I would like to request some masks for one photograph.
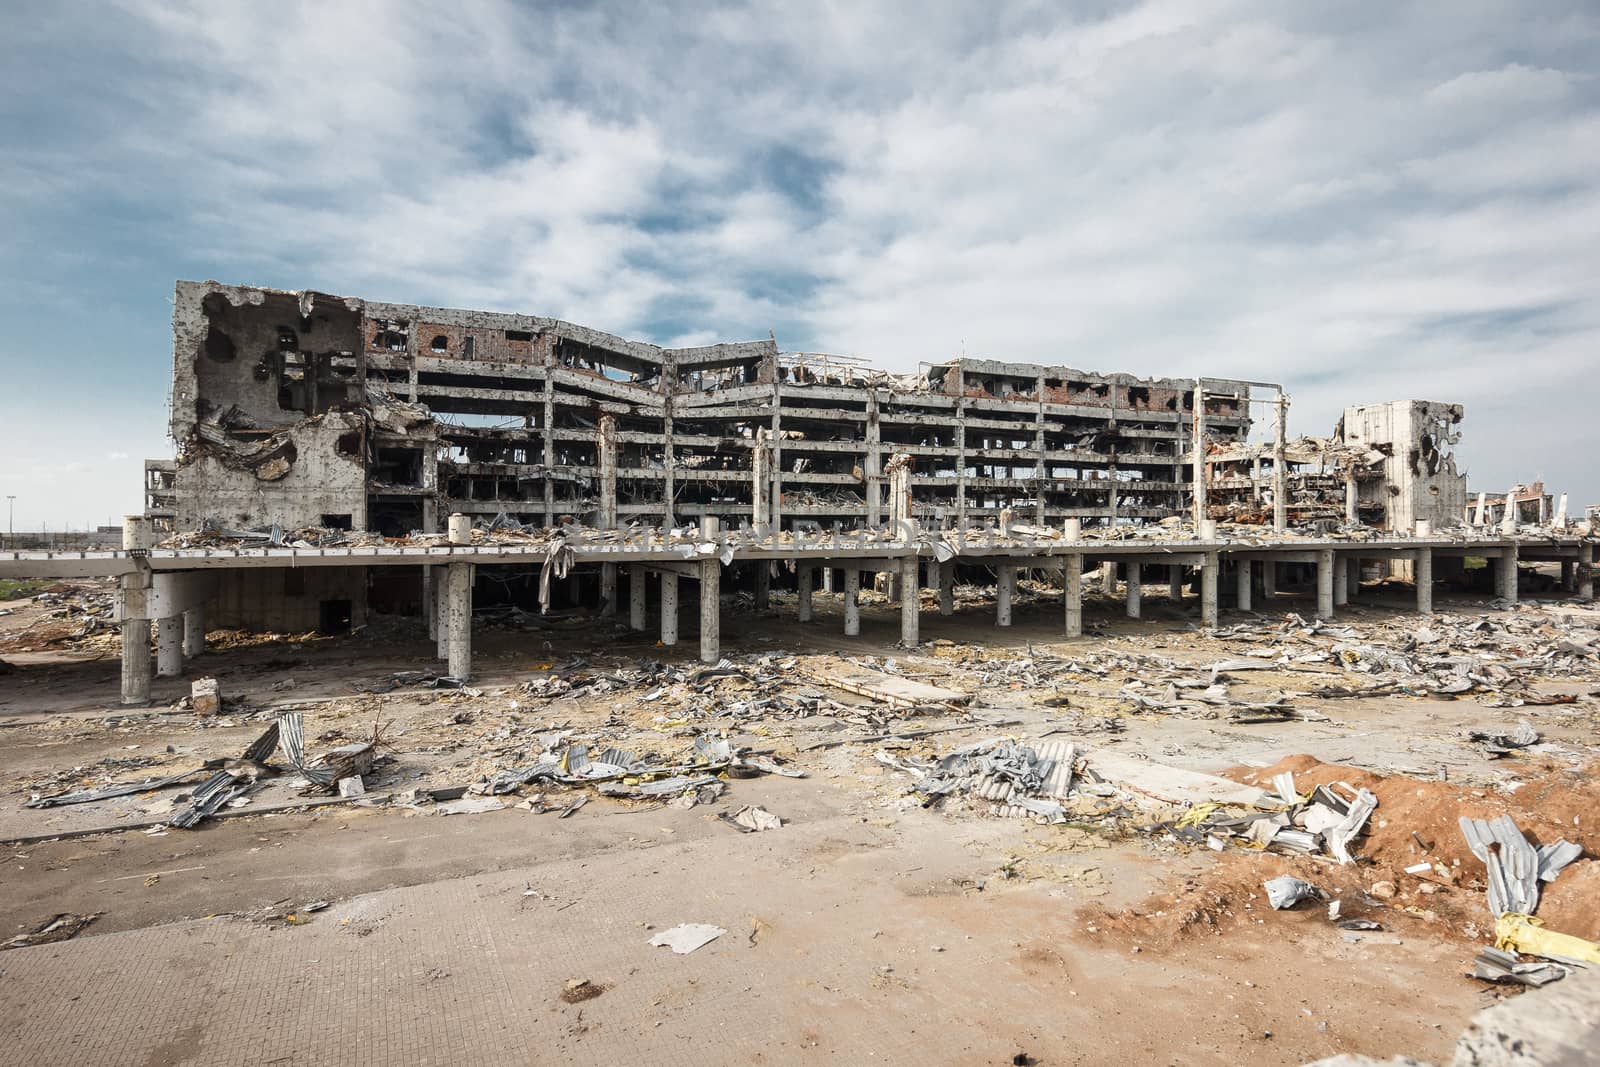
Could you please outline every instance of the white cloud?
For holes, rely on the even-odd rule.
[[[1582,3],[1532,12],[1518,4],[1399,8],[1376,19],[1342,10],[1231,1],[1134,3],[1099,17],[1026,2],[981,9],[839,4],[717,7],[689,20],[671,8],[529,10],[501,0],[462,0],[441,20],[434,5],[207,5],[129,2],[125,22],[110,29],[142,58],[107,75],[109,93],[145,102],[147,118],[69,144],[26,145],[1,174],[16,200],[39,201],[45,172],[57,194],[87,198],[110,187],[147,205],[179,205],[181,257],[229,280],[313,286],[389,299],[497,307],[560,315],[617,332],[688,343],[777,332],[782,345],[861,353],[895,369],[967,353],[1156,374],[1216,373],[1284,381],[1295,395],[1295,429],[1326,433],[1345,404],[1415,394],[1468,405],[1464,457],[1490,486],[1542,473],[1600,502],[1600,478],[1584,460],[1600,441],[1576,382],[1593,367],[1600,331],[1597,254],[1600,15]]]

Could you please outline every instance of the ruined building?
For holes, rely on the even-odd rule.
[[[725,525],[859,527],[888,520],[887,479],[892,458],[912,471],[912,517],[929,524],[975,523],[1006,515],[1043,525],[1077,517],[1088,527],[1162,519],[1189,512],[1194,428],[1216,447],[1243,443],[1250,429],[1250,383],[1203,379],[1196,413],[1196,382],[967,359],[932,365],[914,377],[867,370],[855,360],[780,353],[773,339],[671,350],[540,317],[389,304],[315,293],[179,281],[176,292],[171,430],[177,458],[146,465],[148,514],[173,530],[324,527],[396,536],[436,531],[451,512],[538,525],[672,526],[715,515]],[[231,575],[219,595],[220,619],[286,628],[340,625],[361,618],[367,591],[361,570],[344,568]]]

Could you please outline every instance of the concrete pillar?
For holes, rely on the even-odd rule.
[[[815,579],[815,567],[803,564],[797,568],[797,601],[798,609],[797,613],[799,622],[808,622],[812,620],[813,614],[813,587]]]
[[[1175,601],[1181,601],[1183,597],[1184,577],[1184,567],[1180,565],[1170,565],[1168,569],[1169,579],[1169,597]]]
[[[437,580],[432,566],[422,566],[421,605],[421,612],[425,622],[428,638],[437,639],[437,624],[438,614],[436,604],[436,590]]]
[[[181,615],[160,620],[156,631],[157,649],[157,675],[161,677],[178,677],[183,675],[183,628]]]
[[[1065,570],[1065,635],[1070,638],[1081,637],[1083,628],[1082,607],[1083,573],[1081,556],[1069,555],[1063,557]]]
[[[1357,484],[1353,466],[1346,470],[1345,481],[1345,518],[1347,524],[1354,525],[1358,522],[1357,491]]]
[[[1081,518],[1067,518],[1064,522],[1064,540],[1074,541],[1081,540],[1082,534],[1082,522]],[[1004,525],[1009,529],[1009,522]]]
[[[1335,607],[1348,605],[1348,570],[1350,561],[1347,555],[1340,553],[1336,553],[1334,558],[1333,585],[1333,602]]]
[[[720,580],[721,570],[720,555],[715,554],[700,561],[700,658],[703,663],[714,664],[720,660]],[[714,546],[720,546],[720,519],[714,516],[703,516],[700,521],[701,540],[713,542]]]
[[[822,593],[831,594],[835,592],[835,568],[828,566],[822,567]]]
[[[1473,526],[1481,526],[1485,525],[1486,518],[1487,496],[1486,492],[1480,492],[1477,499],[1473,522]]]
[[[1505,509],[1501,524],[1501,533],[1508,535],[1512,535],[1516,533],[1518,526],[1517,506],[1515,492],[1507,492],[1505,499]]]
[[[755,561],[754,590],[755,607],[759,610],[765,610],[770,607],[771,563],[766,560]]]
[[[150,653],[151,623],[144,616],[148,608],[151,573],[145,569],[121,576],[119,581],[121,602],[121,703],[128,705],[144,705],[150,701],[152,665]],[[123,550],[131,552],[147,553],[154,542],[149,520],[142,515],[126,517],[123,530]]]
[[[1576,570],[1576,594],[1579,598],[1592,599],[1594,594],[1593,585],[1593,568],[1594,546],[1592,542],[1585,541],[1580,544]]]
[[[185,657],[193,658],[204,653],[206,648],[206,619],[205,608],[202,604],[183,613],[183,630],[184,634],[183,653]]]
[[[448,610],[451,582],[451,571],[447,565],[434,567],[435,577],[435,613],[436,659],[447,660],[449,653],[449,633]]]
[[[1514,544],[1505,548],[1505,553],[1501,558],[1498,575],[1500,582],[1499,597],[1516,604],[1518,598],[1518,549]]]
[[[1562,590],[1569,593],[1573,591],[1575,584],[1575,560],[1562,560],[1560,565],[1561,569],[1561,575],[1560,586]]]
[[[996,626],[1009,628],[1012,624],[1012,604],[1016,583],[1016,567],[1001,565],[997,569],[996,604]]]
[[[1358,597],[1360,593],[1361,573],[1361,558],[1357,556],[1351,556],[1348,561],[1346,569],[1347,591],[1347,600],[1352,600]]]
[[[567,582],[568,586],[568,601],[573,606],[578,606],[581,602],[581,590],[580,571],[575,565],[569,569]]]
[[[1141,617],[1142,577],[1142,564],[1131,561],[1125,564],[1127,571],[1125,593],[1126,617],[1136,619]]]
[[[844,634],[848,636],[857,636],[860,632],[859,594],[861,580],[861,573],[859,569],[847,566],[844,570]]]
[[[1117,580],[1117,567],[1114,561],[1103,561],[1101,565],[1101,574],[1102,592],[1107,596],[1114,596],[1116,592]]]
[[[646,570],[643,565],[633,564],[628,567],[630,603],[629,628],[634,631],[643,631],[646,626],[647,589]]]
[[[474,564],[459,562],[449,565],[448,627],[449,637],[448,662],[449,675],[464,682],[470,678],[472,667],[471,629]]]
[[[1219,615],[1218,594],[1218,575],[1220,564],[1217,555],[1213,553],[1207,555],[1201,569],[1201,623],[1203,628],[1212,629],[1217,628]]]
[[[1568,524],[1568,493],[1561,493],[1552,524],[1555,528],[1565,530]]]
[[[1273,486],[1274,530],[1281,533],[1287,530],[1286,413],[1289,400],[1280,388],[1275,405],[1273,455]]]
[[[954,559],[938,563],[938,593],[939,613],[944,616],[952,616],[954,607],[953,590],[955,571],[955,564]]]
[[[914,648],[919,642],[920,599],[917,576],[919,568],[918,556],[907,556],[902,558],[900,565],[903,595],[901,603],[901,644],[908,648]]]
[[[601,587],[602,613],[603,617],[615,617],[618,613],[618,565],[604,562],[601,566]]]
[[[1261,561],[1263,600],[1269,600],[1275,598],[1276,594],[1277,562],[1269,559]]]
[[[471,545],[472,522],[470,516],[454,513],[448,518],[448,530],[447,535],[449,543],[455,545]]]
[[[1242,612],[1252,611],[1252,604],[1253,562],[1247,559],[1236,560],[1236,609]]]
[[[1323,619],[1332,618],[1334,611],[1334,564],[1335,554],[1332,549],[1323,549],[1318,552],[1316,565],[1317,617]]]
[[[150,652],[151,622],[147,619],[125,619],[121,625],[121,702],[126,705],[143,705],[149,703],[152,668]],[[128,600],[128,577],[123,577],[124,603]]]
[[[1419,614],[1431,615],[1433,611],[1433,557],[1431,548],[1422,548],[1417,550],[1414,563],[1414,577],[1416,597],[1416,609]]]
[[[661,644],[668,647],[675,646],[678,642],[679,620],[679,574],[674,571],[661,571],[660,576],[661,587],[660,592],[660,622]]]

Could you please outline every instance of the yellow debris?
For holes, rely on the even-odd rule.
[[[1600,965],[1600,943],[1546,929],[1540,919],[1528,915],[1509,913],[1498,918],[1495,929],[1497,948],[1548,958],[1568,959],[1583,963]]]

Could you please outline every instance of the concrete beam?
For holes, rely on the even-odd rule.
[[[672,571],[662,571],[660,575],[660,609],[661,617],[660,621],[661,643],[667,647],[675,646],[678,642],[679,632],[679,575]]]
[[[601,586],[602,616],[610,618],[617,616],[618,612],[618,564],[604,563],[601,567]]]
[[[716,664],[720,658],[720,583],[721,565],[719,557],[713,556],[701,561],[700,602],[700,660],[708,664]],[[720,520],[712,516],[703,516],[699,522],[703,539],[712,540],[720,533]]]
[[[1203,628],[1214,629],[1218,626],[1219,613],[1218,594],[1218,573],[1221,565],[1214,554],[1201,568],[1201,623]]]
[[[1334,560],[1335,554],[1332,549],[1325,549],[1317,552],[1316,575],[1317,605],[1316,612],[1318,618],[1325,619],[1332,618],[1334,613]]]
[[[646,626],[647,591],[645,567],[641,565],[631,565],[628,569],[630,600],[629,626],[632,631],[643,631]]]
[[[1433,611],[1433,554],[1430,548],[1421,548],[1416,551],[1414,563],[1414,578],[1416,598],[1416,609],[1419,614],[1431,615]]]
[[[472,667],[472,604],[474,565],[469,563],[453,563],[448,568],[450,572],[447,612],[449,640],[448,665],[450,676],[464,682],[470,679]]]
[[[854,567],[845,567],[844,572],[844,582],[843,603],[844,613],[843,628],[845,636],[858,636],[860,631],[859,593],[862,573]]]
[[[900,574],[902,591],[901,608],[901,644],[907,648],[915,648],[919,642],[920,594],[918,575],[919,564],[917,556],[909,555],[903,558]]]
[[[159,619],[156,632],[157,648],[157,677],[178,677],[183,675],[183,632],[182,615]]]
[[[1083,582],[1082,561],[1081,557],[1068,556],[1064,583],[1065,625],[1065,635],[1070,638],[1081,637],[1083,628],[1082,603]]]
[[[192,658],[203,654],[206,649],[206,608],[202,605],[187,610],[183,616],[184,639],[183,652],[185,657]]]

